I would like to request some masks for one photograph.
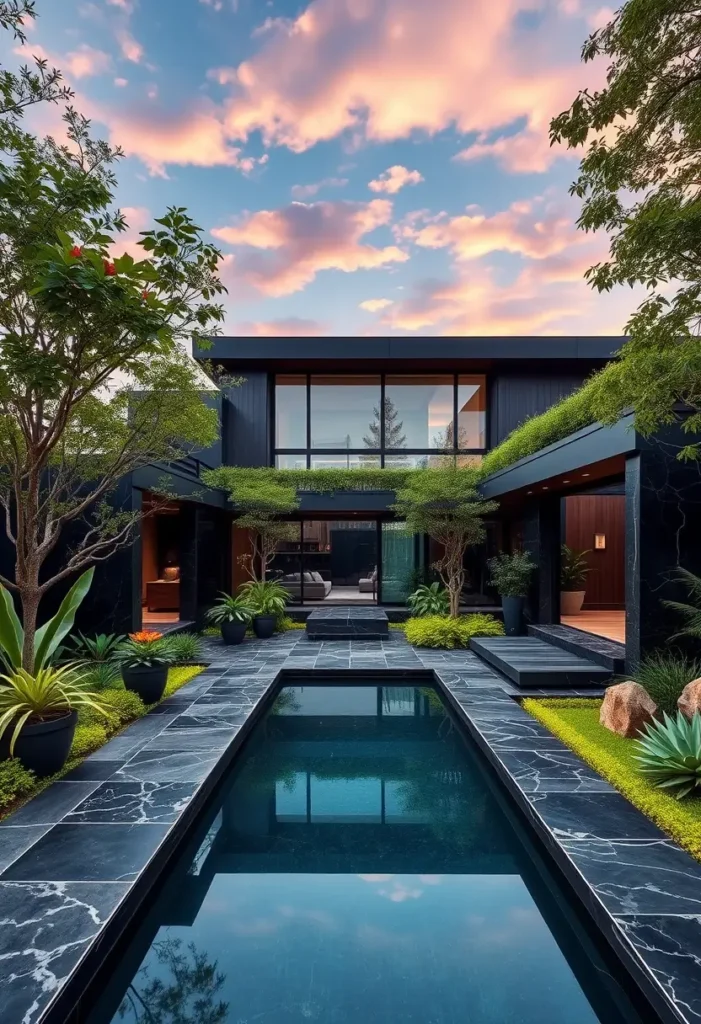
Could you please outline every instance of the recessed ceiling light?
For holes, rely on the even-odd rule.
[[[527,495],[532,495],[534,491],[530,490],[528,492],[527,490]]]
[[[588,473],[583,473],[582,476],[584,477],[588,477],[591,475]]]
[[[550,488],[547,486],[543,486],[542,490],[547,490]]]
[[[570,483],[569,479],[566,479],[562,481],[563,484],[567,484]]]

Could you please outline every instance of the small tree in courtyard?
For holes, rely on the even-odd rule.
[[[147,463],[177,459],[188,445],[205,446],[217,439],[217,416],[202,400],[200,372],[180,343],[205,340],[204,335],[215,333],[224,313],[216,298],[224,290],[217,273],[219,250],[203,242],[200,230],[182,208],[172,208],[140,240],[143,259],[127,254],[114,258],[114,239],[127,227],[123,215],[111,208],[116,181],[112,170],[120,152],[90,138],[88,122],[69,108],[65,116],[69,145],[38,139],[20,129],[18,119],[31,87],[24,76],[1,77],[0,169],[0,500],[5,532],[15,549],[15,578],[0,577],[0,582],[19,595],[24,621],[23,667],[32,671],[39,602],[52,586],[129,544],[139,513],[113,506],[111,496],[120,477]],[[45,564],[70,524],[79,525],[78,537],[63,564],[46,577]],[[22,5],[0,3],[0,24],[8,25],[6,12]]]
[[[407,532],[426,534],[442,546],[443,554],[433,565],[450,595],[450,616],[458,617],[460,597],[465,581],[464,557],[468,547],[483,542],[485,535],[484,518],[497,510],[499,504],[482,498],[477,489],[478,473],[475,469],[451,467],[420,470],[409,476],[404,487],[398,491],[393,509],[405,521]]]

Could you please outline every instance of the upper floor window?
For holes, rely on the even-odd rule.
[[[480,452],[486,447],[486,384],[483,375],[451,374],[277,375],[275,383],[275,437],[276,463],[279,467],[366,466],[432,465],[440,453]]]

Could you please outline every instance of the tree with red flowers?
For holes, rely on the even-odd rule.
[[[0,508],[6,536],[15,548],[14,576],[0,577],[0,581],[19,597],[24,625],[24,666],[31,672],[39,603],[50,587],[105,559],[131,540],[138,513],[115,505],[114,491],[121,476],[149,463],[174,461],[190,448],[210,445],[217,436],[217,416],[203,400],[202,391],[215,389],[186,353],[185,346],[217,333],[223,318],[218,250],[203,240],[201,230],[183,208],[170,208],[139,241],[140,255],[119,254],[118,238],[127,226],[123,215],[113,207],[115,165],[122,154],[90,136],[89,123],[69,107],[64,116],[69,144],[34,137],[22,129],[18,118],[26,99],[21,78],[0,79],[4,90],[0,112]],[[47,573],[47,561],[68,526],[77,539],[63,564]],[[3,12],[32,5],[0,2],[0,24],[12,29]]]

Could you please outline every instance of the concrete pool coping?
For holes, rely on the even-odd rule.
[[[384,641],[333,641],[316,644],[287,634],[272,641],[252,641],[232,650],[213,643],[209,667],[143,720],[139,720],[0,825],[0,937],[0,1024],[64,1024],[97,970],[119,940],[184,840],[282,680],[314,676],[343,680],[377,678],[411,683],[433,678],[627,970],[664,1021],[701,1021],[701,867],[515,702],[516,689],[470,653],[411,649],[400,633]]]

